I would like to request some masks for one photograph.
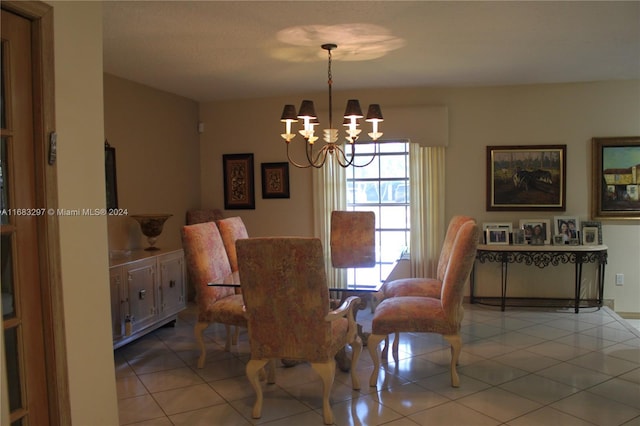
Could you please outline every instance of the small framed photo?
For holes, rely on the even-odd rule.
[[[582,244],[591,245],[602,245],[603,243],[601,222],[597,221],[583,221],[581,224],[581,229],[580,233],[582,238]],[[588,230],[592,229],[596,229],[595,240],[590,240],[594,235],[589,235],[590,242],[585,242],[587,239],[584,234]]]
[[[565,245],[570,243],[571,239],[575,239],[579,238],[579,229],[580,224],[578,218],[573,216],[554,216],[554,236],[559,235],[563,236],[564,241]],[[554,245],[556,243],[554,237]]]
[[[507,228],[486,228],[485,233],[486,243],[490,245],[509,245],[509,234]]]
[[[513,226],[512,223],[508,222],[486,222],[488,223],[483,223],[483,229],[485,235],[485,243],[489,244],[488,243],[488,238],[486,238],[487,235],[486,230],[489,229],[506,229],[508,233],[507,236],[508,237],[510,236],[513,230]],[[509,241],[509,238],[506,240]]]
[[[569,242],[564,234],[555,234],[553,238],[553,244],[556,245],[561,245],[568,244]]]
[[[520,228],[524,230],[525,240],[532,245],[539,245],[550,244],[552,231],[550,225],[550,220],[546,219],[520,219]]]
[[[266,199],[271,198],[290,198],[289,181],[289,163],[285,162],[281,162],[277,163],[261,163],[262,187],[262,198]]]
[[[584,227],[582,231],[582,244],[585,245],[597,245],[598,243],[598,228],[596,227]]]
[[[527,241],[525,237],[525,231],[522,229],[515,229],[513,232],[513,244],[516,245],[523,245],[527,244]]]

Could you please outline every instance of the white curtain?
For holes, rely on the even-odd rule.
[[[410,143],[410,221],[411,233],[410,242],[411,276],[416,277],[436,277],[439,254],[445,234],[445,147],[441,146],[431,147],[424,147],[414,143]]]
[[[323,247],[325,259],[330,259],[330,224],[331,212],[335,210],[346,210],[347,205],[346,188],[346,173],[344,168],[340,166],[333,155],[329,155],[325,164],[322,168],[314,169],[312,173],[314,212],[314,235],[321,240]],[[342,283],[346,282],[346,271],[327,267],[327,277],[329,286],[335,288],[340,287]]]

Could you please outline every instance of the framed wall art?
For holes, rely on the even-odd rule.
[[[565,211],[566,191],[566,145],[526,145],[522,146],[487,146],[487,187],[486,210],[491,211]]]
[[[224,206],[226,210],[239,209],[255,209],[254,167],[253,154],[225,154],[223,157],[223,173],[224,195]]]
[[[116,153],[115,148],[110,146],[108,142],[105,139],[105,170],[106,192],[106,209],[109,210],[118,208],[117,186],[116,171]]]
[[[276,163],[261,163],[262,191],[262,198],[290,198],[289,179],[289,164],[286,162],[280,162]]]
[[[640,137],[605,137],[605,138],[592,138],[592,218],[597,219],[607,219],[640,220]]]

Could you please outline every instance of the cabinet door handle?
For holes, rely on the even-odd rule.
[[[176,283],[176,281],[174,280],[170,280],[169,283],[169,287],[171,288],[175,287]]]
[[[145,299],[146,294],[146,290],[140,290],[139,293],[139,299],[141,300]]]

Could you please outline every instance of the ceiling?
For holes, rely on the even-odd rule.
[[[108,73],[199,101],[266,97],[327,90],[327,52],[319,48],[322,43],[335,43],[339,47],[332,52],[333,90],[388,88],[426,86],[466,86],[574,82],[640,78],[640,2],[603,1],[529,2],[386,1],[105,1],[103,7],[104,70]]]

